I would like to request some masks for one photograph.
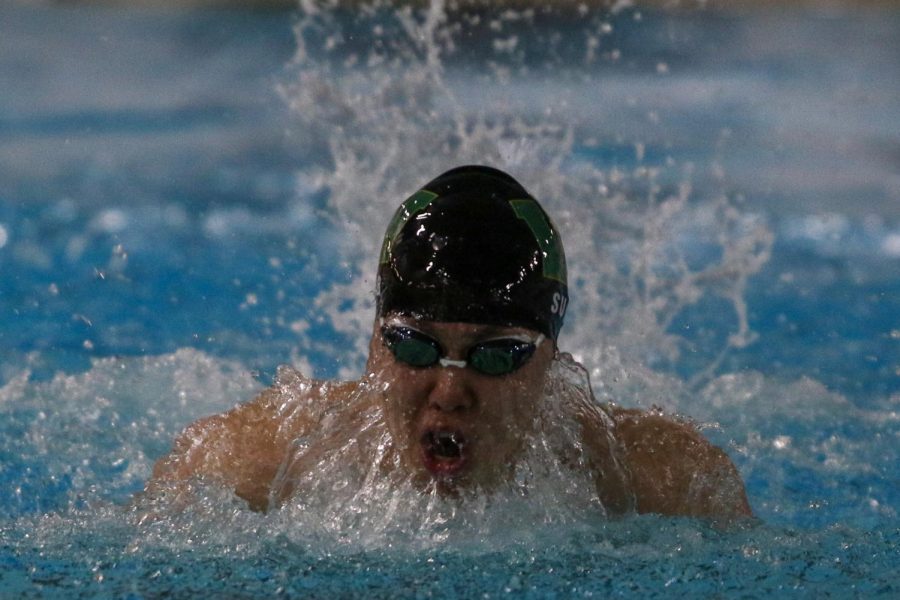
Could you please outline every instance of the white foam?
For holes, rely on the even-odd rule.
[[[85,500],[116,499],[121,501],[140,488],[149,475],[153,461],[169,449],[177,433],[193,419],[224,410],[251,397],[259,386],[240,365],[211,357],[192,349],[183,349],[168,355],[138,358],[107,358],[94,361],[87,372],[71,375],[59,372],[51,380],[32,382],[28,370],[13,376],[0,390],[0,409],[5,418],[5,449],[16,452],[20,460],[62,487],[55,492],[45,491],[42,501],[59,508]]]

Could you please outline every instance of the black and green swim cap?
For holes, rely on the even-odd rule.
[[[523,327],[541,332],[555,340],[562,325],[568,301],[565,257],[559,233],[538,202],[512,177],[499,170],[482,166],[463,166],[440,175],[406,200],[396,212],[387,230],[380,257],[377,287],[377,309],[379,317],[397,313],[438,322],[460,322]]]

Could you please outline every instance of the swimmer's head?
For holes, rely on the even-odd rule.
[[[562,325],[568,301],[565,258],[561,239],[551,220],[536,200],[514,179],[504,172],[484,166],[463,166],[442,174],[407,199],[396,212],[386,232],[379,263],[377,289],[377,310],[380,317],[398,313],[425,321],[475,323],[524,328],[538,331],[555,340]]]

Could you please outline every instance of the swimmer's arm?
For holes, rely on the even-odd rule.
[[[267,510],[269,489],[284,455],[285,440],[279,435],[277,415],[269,398],[270,390],[266,390],[251,402],[239,406],[225,413],[201,419],[190,425],[176,440],[172,452],[156,462],[151,479],[146,486],[146,491],[151,493],[160,489],[182,491],[192,482],[198,480],[214,482],[233,490],[236,495],[247,501],[251,509],[259,511]]]
[[[735,518],[752,516],[743,483],[736,468],[725,452],[710,443],[692,425],[659,415],[633,410],[616,409],[614,415],[617,425],[616,430],[632,480],[637,512],[700,517]]]

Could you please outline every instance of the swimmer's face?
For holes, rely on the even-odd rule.
[[[383,408],[387,424],[400,452],[403,465],[414,474],[437,479],[443,483],[490,485],[510,475],[513,467],[523,454],[526,441],[536,427],[545,380],[555,352],[555,342],[545,339],[521,367],[505,375],[486,375],[469,366],[442,366],[416,367],[400,361],[384,343],[381,326],[377,324],[371,341],[368,370],[373,378],[384,387]],[[437,323],[397,317],[385,320],[388,325],[406,326],[437,341],[447,359],[458,361],[466,360],[469,349],[479,343],[500,338],[537,339],[540,334],[526,329],[461,323]]]

